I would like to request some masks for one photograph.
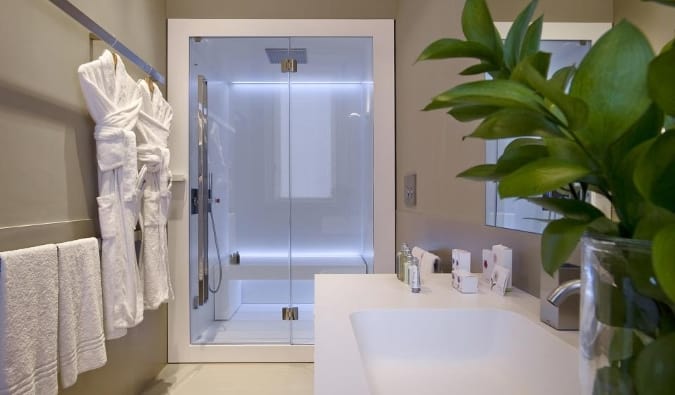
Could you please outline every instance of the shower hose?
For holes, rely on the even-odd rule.
[[[211,226],[213,233],[214,238],[214,242],[216,249],[218,261],[219,274],[218,279],[217,285],[215,289],[212,289],[209,281],[208,287],[209,291],[214,294],[218,292],[221,286],[222,282],[222,266],[221,255],[219,249],[219,245],[217,237],[217,233],[214,219],[212,210],[208,210],[211,221]]]

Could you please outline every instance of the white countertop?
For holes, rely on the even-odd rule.
[[[340,274],[336,275],[322,274],[315,277],[315,304],[314,393],[318,395],[368,395],[369,391],[364,370],[350,320],[350,314],[357,311],[380,309],[460,308],[485,307],[514,311],[521,314],[557,337],[574,346],[578,345],[578,331],[557,331],[540,322],[539,317],[539,299],[519,290],[515,289],[503,297],[493,294],[482,286],[478,294],[463,294],[451,288],[451,278],[449,274],[433,274],[423,278],[422,291],[418,294],[411,293],[408,286],[397,280],[395,274],[378,274],[358,275]]]

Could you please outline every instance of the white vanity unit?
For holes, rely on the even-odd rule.
[[[578,375],[578,332],[555,331],[539,321],[539,300],[515,288],[503,297],[491,293],[487,287],[482,285],[478,294],[462,294],[452,288],[450,274],[433,274],[423,278],[422,293],[414,294],[392,274],[373,275],[317,275],[315,299],[315,395],[334,395],[460,394],[464,395],[503,394],[525,395],[534,394],[568,395],[581,393]]]

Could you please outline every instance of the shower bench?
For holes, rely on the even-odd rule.
[[[223,264],[223,278],[230,280],[270,280],[287,279],[290,275],[295,280],[312,280],[315,274],[367,274],[367,263],[361,256],[319,257],[293,257],[289,266],[289,256],[273,257],[249,257],[243,256],[240,264]]]

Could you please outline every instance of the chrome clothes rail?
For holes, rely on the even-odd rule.
[[[67,0],[48,0],[86,28],[97,37],[108,44],[118,53],[131,61],[139,67],[155,81],[160,84],[165,85],[166,81],[165,77],[149,64],[137,55],[114,36],[107,31]]]

